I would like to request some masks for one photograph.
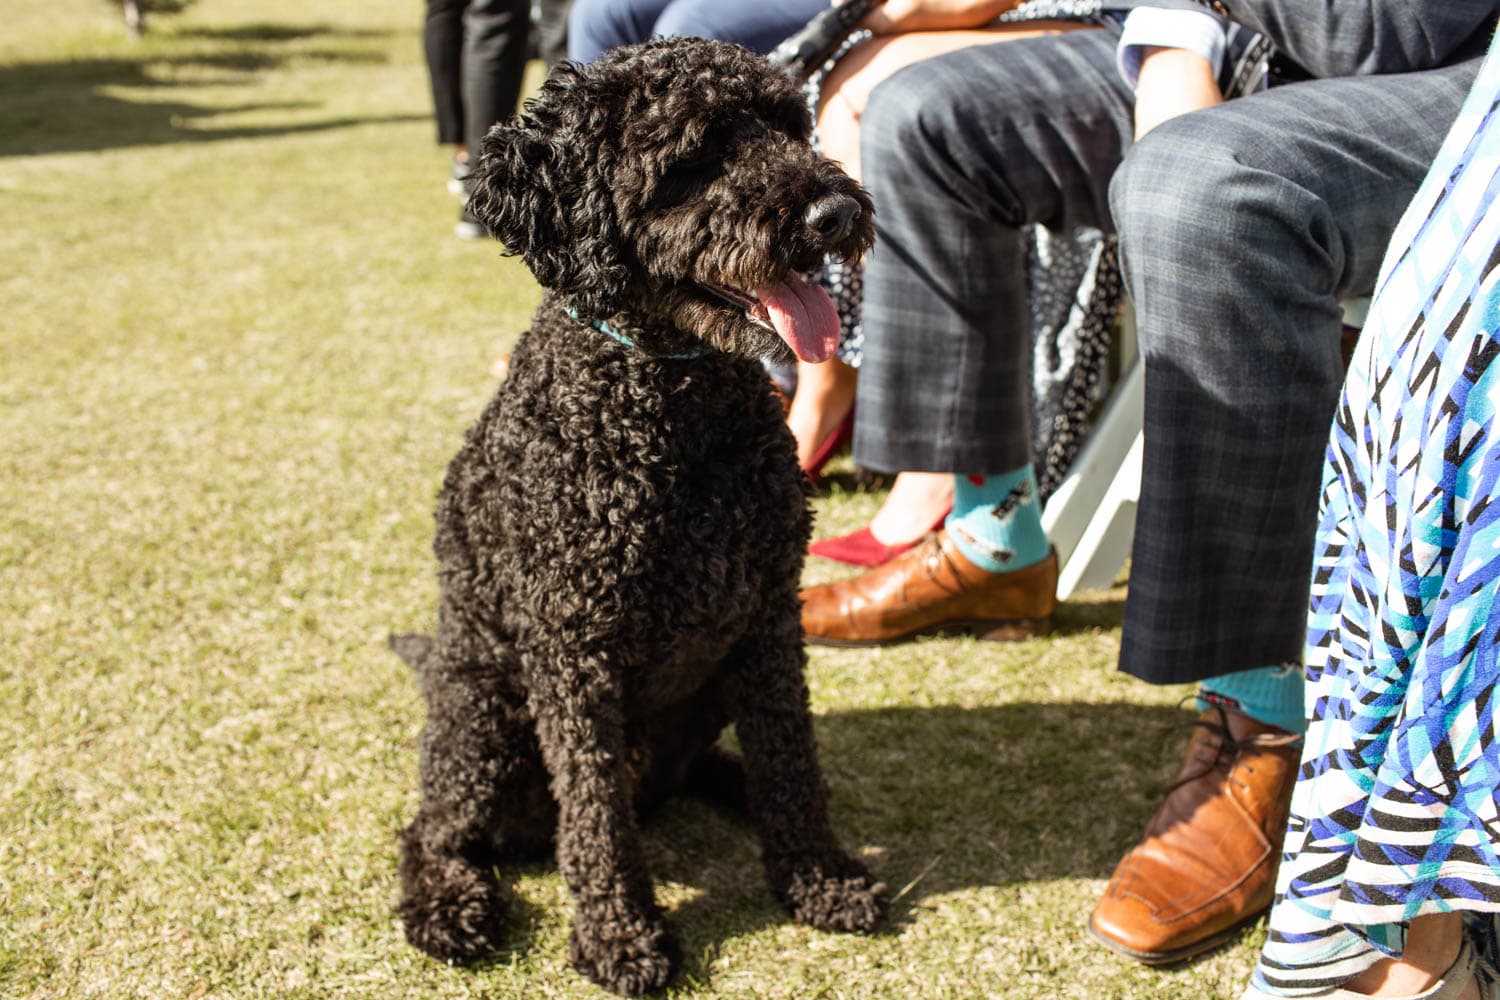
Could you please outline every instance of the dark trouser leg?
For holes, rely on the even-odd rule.
[[[865,180],[875,202],[878,242],[869,259],[865,278],[865,356],[860,375],[855,453],[859,463],[888,470],[1000,472],[1028,463],[1030,343],[1023,227],[1036,223],[1060,230],[1082,225],[1108,227],[1107,180],[1130,142],[1130,96],[1114,67],[1114,32],[1084,29],[1057,36],[976,47],[918,63],[894,75],[874,91],[863,119],[861,149]]]
[[[425,56],[433,98],[439,143],[457,145],[465,143],[463,104],[461,83],[462,21],[463,0],[428,0],[423,36]]]
[[[550,68],[567,56],[568,19],[572,0],[540,0],[540,20],[537,26],[538,35],[537,46],[539,56],[546,66]]]
[[[1473,76],[1473,65],[1418,74],[1322,81],[1281,88],[1168,122],[1145,137],[1115,177],[1112,199],[1146,367],[1145,455],[1120,667],[1155,683],[1182,682],[1301,658],[1321,461],[1343,371],[1339,351],[1340,297],[1370,291],[1392,229],[1431,162]]]
[[[491,125],[509,118],[515,112],[525,65],[530,13],[528,0],[472,0],[464,11],[463,81],[466,116],[466,139],[471,157],[477,161],[479,143]]]

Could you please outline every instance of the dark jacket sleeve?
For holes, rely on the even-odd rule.
[[[1468,53],[1470,48],[1481,43],[1480,34],[1500,7],[1500,0],[1225,0],[1224,6],[1235,20],[1268,36],[1281,51],[1317,78],[1407,72],[1436,68]]]
[[[1500,0],[1223,0],[1212,4],[1199,0],[1106,0],[1109,7],[1151,6],[1221,10],[1238,22],[1267,36],[1281,52],[1317,78],[1417,71],[1441,66],[1465,56],[1483,54],[1483,30],[1500,9]]]

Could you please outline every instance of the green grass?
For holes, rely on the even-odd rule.
[[[382,644],[389,630],[430,626],[435,597],[430,510],[444,464],[493,387],[486,362],[524,327],[539,292],[519,263],[449,236],[458,206],[443,188],[448,158],[434,143],[418,34],[422,9],[408,0],[341,5],[269,0],[203,0],[134,43],[99,0],[16,5],[0,40],[0,574],[0,995],[47,997],[602,997],[564,966],[567,894],[553,871],[522,871],[511,950],[477,970],[448,969],[404,945],[395,915],[395,831],[415,807],[415,740],[423,713],[410,676]],[[788,924],[765,888],[748,831],[690,803],[672,807],[646,834],[650,861],[687,955],[677,994],[714,997],[1233,997],[1248,971],[1260,931],[1185,969],[1148,971],[1091,945],[1083,924],[1115,861],[1142,827],[1180,752],[1181,688],[1154,689],[1116,674],[1121,589],[1069,602],[1056,637],[1002,648],[949,640],[877,652],[813,651],[810,677],[838,829],[899,894],[887,931],[871,940],[823,934]],[[879,493],[836,486],[819,504],[820,532],[849,528],[869,516]]]

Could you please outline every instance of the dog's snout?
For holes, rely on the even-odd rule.
[[[850,196],[834,193],[814,201],[807,209],[805,219],[808,228],[822,239],[830,243],[840,241],[849,234],[859,211],[859,204]]]

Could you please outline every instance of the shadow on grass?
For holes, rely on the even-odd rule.
[[[294,124],[215,128],[206,127],[207,121],[224,114],[317,107],[307,102],[247,103],[231,106],[194,103],[173,96],[181,85],[194,88],[254,85],[253,75],[281,69],[293,62],[384,63],[387,57],[377,50],[331,45],[312,48],[282,44],[315,36],[383,37],[379,32],[353,32],[329,26],[287,28],[256,24],[222,29],[200,28],[171,35],[138,58],[96,58],[0,65],[0,92],[8,95],[0,110],[0,157],[88,151],[167,143],[208,141],[326,130],[360,124],[419,120],[428,116],[408,114],[360,118],[343,117]],[[179,52],[171,51],[177,38],[223,41],[225,45]],[[128,97],[110,92],[122,88],[137,91]]]
[[[195,26],[173,30],[175,37],[189,39],[204,39],[229,42],[283,42],[323,36],[334,36],[347,39],[385,39],[390,37],[390,32],[377,29],[356,29],[326,24],[302,25],[289,25],[270,22],[259,22],[228,26]]]
[[[885,932],[907,925],[927,900],[953,891],[1070,879],[1105,879],[1140,833],[1176,767],[1194,714],[1182,709],[1125,704],[1025,703],[985,708],[903,708],[837,713],[818,718],[817,733],[837,830],[845,846],[861,854],[895,899]],[[724,941],[788,920],[766,885],[754,832],[746,822],[691,800],[677,799],[644,826],[647,861],[655,881],[679,883],[697,894],[668,913],[686,956],[679,982],[711,980],[710,964]],[[535,918],[521,908],[507,953],[526,952]]]
[[[851,467],[825,471],[820,478],[820,486],[824,492],[833,492],[840,491],[848,493],[872,492],[889,489],[894,481],[895,476],[859,467]]]
[[[1122,627],[1125,602],[1123,598],[1109,596],[1085,597],[1081,595],[1058,604],[1054,619],[1053,636],[1067,636],[1087,632],[1118,629]]]

